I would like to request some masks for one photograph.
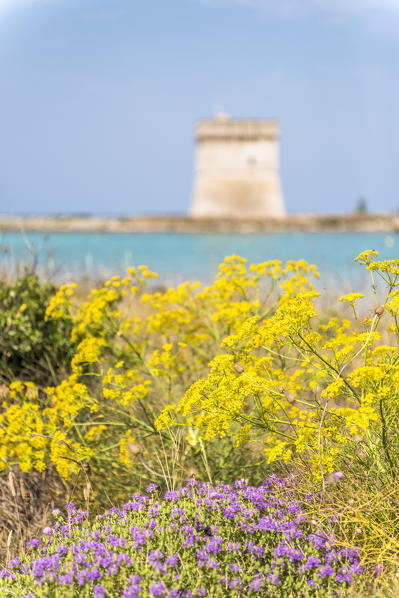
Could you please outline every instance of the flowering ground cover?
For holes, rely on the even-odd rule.
[[[145,495],[137,494],[121,508],[113,508],[90,523],[86,515],[71,503],[64,518],[57,509],[54,513],[55,520],[52,526],[43,530],[43,538],[29,540],[27,555],[12,560],[0,574],[0,595],[29,598],[46,597],[92,597],[121,596],[125,598],[160,596],[173,598],[203,596],[317,596],[332,595],[356,581],[362,572],[357,549],[340,546],[331,534],[327,535],[305,516],[306,507],[294,497],[294,476],[284,479],[272,475],[259,487],[251,486],[240,480],[231,485],[219,484],[215,486],[192,479],[178,490],[170,490],[161,498],[155,484],[150,484]],[[315,498],[309,495],[304,500],[310,502]]]

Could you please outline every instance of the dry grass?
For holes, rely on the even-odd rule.
[[[4,565],[7,561],[18,553],[24,554],[27,540],[32,537],[45,527],[48,520],[48,515],[54,503],[54,496],[63,494],[63,488],[50,487],[49,482],[54,483],[53,477],[48,472],[24,474],[18,471],[14,472],[10,470],[9,472],[2,472],[0,479],[0,565]]]

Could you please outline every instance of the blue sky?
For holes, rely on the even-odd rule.
[[[221,107],[232,117],[275,117],[281,126],[281,174],[286,205],[289,212],[351,212],[362,195],[372,211],[399,210],[399,0],[0,0],[0,212],[82,212],[130,214],[187,212],[190,201],[194,159],[193,126],[197,118],[213,116]]]

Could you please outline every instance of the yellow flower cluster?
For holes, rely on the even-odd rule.
[[[45,317],[46,320],[59,318],[64,317],[68,314],[70,309],[72,305],[72,298],[75,294],[75,290],[78,284],[72,283],[68,285],[62,285],[58,290],[56,294],[52,297],[46,310]]]
[[[145,446],[147,437],[162,433],[162,442],[166,442],[165,429],[178,425],[190,428],[184,439],[194,458],[201,459],[203,440],[226,443],[238,448],[255,438],[263,442],[266,461],[304,459],[313,466],[313,474],[320,477],[320,461],[325,472],[333,471],[343,457],[352,455],[354,445],[381,446],[387,459],[392,459],[392,442],[399,395],[399,362],[397,349],[399,306],[399,278],[397,261],[377,262],[377,251],[366,251],[356,258],[375,276],[380,276],[388,286],[387,296],[373,318],[320,317],[317,308],[319,295],[311,279],[319,277],[315,267],[301,260],[284,263],[274,260],[251,265],[237,255],[224,260],[213,283],[208,286],[187,282],[166,290],[152,290],[146,281],[157,277],[144,266],[129,269],[126,278],[113,277],[100,288],[92,290],[85,301],[79,301],[75,285],[64,285],[52,299],[46,313],[46,319],[65,317],[72,322],[72,336],[77,350],[65,368],[65,377],[58,385],[38,389],[28,381],[13,381],[0,408],[0,469],[18,465],[25,472],[53,466],[65,480],[78,473],[81,463],[90,460],[105,471],[111,461],[125,468],[140,467],[131,446]],[[354,292],[339,298],[354,309],[362,294]]]
[[[338,300],[344,302],[346,302],[353,307],[355,306],[356,302],[362,298],[364,298],[364,295],[360,293],[353,292],[340,297]]]
[[[295,316],[295,294],[298,288],[306,288],[312,294],[312,287],[305,277],[316,270],[304,262],[289,261],[285,266],[279,260],[248,265],[245,259],[231,255],[221,264],[215,281],[209,286],[187,282],[163,291],[147,289],[146,282],[158,276],[143,266],[129,269],[125,278],[114,276],[101,287],[91,291],[86,300],[80,300],[75,285],[63,285],[51,300],[46,313],[46,319],[67,318],[72,322],[72,338],[77,348],[69,364],[63,364],[66,372],[65,378],[57,385],[38,389],[26,381],[16,381],[10,387],[0,410],[0,468],[18,465],[24,472],[34,468],[41,470],[52,464],[66,480],[78,472],[79,464],[93,458],[105,468],[111,460],[118,460],[125,467],[131,467],[134,461],[127,448],[131,434],[140,441],[154,431],[154,424],[167,426],[177,421],[174,406],[195,381],[205,375],[210,360],[216,355],[221,342],[225,339],[226,346],[235,342],[251,350],[251,337],[270,310],[274,311],[272,296],[279,294]],[[217,421],[220,429],[229,429],[232,409],[237,416],[251,399],[256,385],[244,377],[238,379],[234,375],[232,389],[237,388],[237,398]],[[260,379],[267,370],[269,358],[263,358],[260,370],[252,373]],[[290,388],[293,393],[299,390],[297,375],[292,377]],[[271,334],[265,328],[263,336],[256,339],[259,348]],[[210,417],[208,438],[214,434]]]
[[[392,462],[392,450],[399,395],[399,362],[397,342],[399,330],[396,320],[399,310],[399,288],[398,260],[375,262],[378,251],[365,251],[357,257],[372,273],[380,276],[389,287],[385,302],[396,323],[392,325],[385,315],[386,328],[377,332],[384,309],[377,305],[374,319],[366,318],[361,322],[335,317],[326,322],[317,316],[315,305],[318,295],[305,274],[314,270],[300,262],[286,264],[284,269],[279,261],[250,267],[250,271],[257,274],[270,271],[274,282],[278,281],[282,293],[275,303],[275,308],[259,315],[259,301],[253,302],[255,315],[237,323],[235,332],[221,340],[220,347],[223,352],[213,358],[207,375],[195,381],[187,391],[175,410],[201,431],[202,437],[206,440],[233,432],[233,425],[241,425],[235,441],[240,444],[257,431],[265,441],[265,452],[269,463],[275,460],[308,459],[312,465],[314,475],[320,478],[320,462],[325,474],[335,469],[345,455],[350,459],[354,444],[364,443],[371,450],[378,446],[386,459]],[[353,307],[363,294],[354,292],[339,298]],[[171,423],[168,406],[168,423],[162,414],[157,423],[160,430]],[[394,342],[388,345],[379,344],[383,336]],[[241,281],[246,275],[241,263],[238,272]],[[293,276],[280,280],[291,270]]]

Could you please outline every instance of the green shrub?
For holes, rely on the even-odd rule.
[[[4,382],[10,382],[16,379],[32,381],[37,384],[43,384],[54,383],[60,380],[65,373],[65,364],[69,364],[74,346],[70,339],[71,323],[68,317],[45,321],[45,312],[51,298],[57,291],[56,286],[49,282],[42,282],[36,275],[26,272],[23,276],[12,282],[0,280],[0,376]]]

